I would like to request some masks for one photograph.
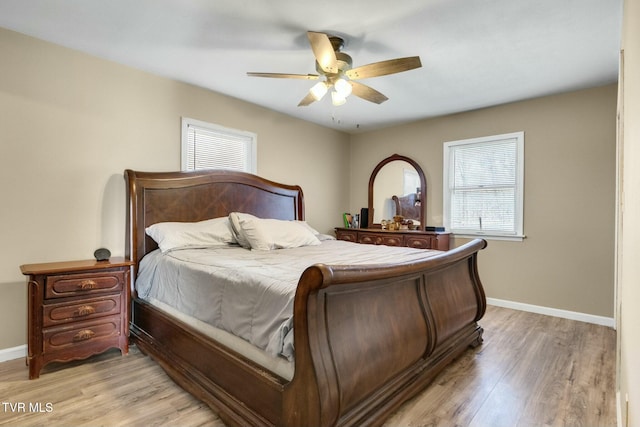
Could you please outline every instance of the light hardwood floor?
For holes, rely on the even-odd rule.
[[[400,408],[387,422],[389,426],[615,426],[615,330],[606,327],[490,306],[481,322],[485,330],[483,346],[467,352],[446,369],[426,390]],[[28,372],[23,359],[0,363],[0,425],[39,426],[72,426],[76,425],[133,426],[171,425],[190,426],[224,426],[214,412],[173,383],[155,363],[132,346],[129,356],[121,357],[117,350],[84,361],[46,367],[38,380],[28,381]]]

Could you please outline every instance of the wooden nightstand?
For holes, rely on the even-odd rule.
[[[22,265],[21,270],[24,275],[28,275],[28,352],[27,361],[30,379],[38,378],[41,368],[53,361],[61,362],[82,359],[115,347],[120,349],[123,355],[128,353],[128,335],[130,288],[130,268],[133,263],[123,258],[114,257],[107,261],[86,260]]]

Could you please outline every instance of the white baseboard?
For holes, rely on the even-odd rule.
[[[27,353],[27,344],[5,349],[0,349],[0,362],[26,357]]]
[[[614,318],[592,315],[583,313],[564,310],[516,302],[492,298],[486,298],[487,304],[507,308],[523,311],[563,318],[615,328],[615,322]]]
[[[619,389],[616,393],[616,397],[617,421],[617,425],[618,427],[622,427],[622,404],[620,395],[620,391]]]

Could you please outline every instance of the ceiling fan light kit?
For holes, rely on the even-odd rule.
[[[351,94],[352,92],[352,87],[350,83],[345,79],[343,78],[338,78],[334,84],[335,91],[345,98]]]
[[[332,99],[332,103],[334,106],[338,106],[342,105],[346,103],[346,97],[342,95],[338,92],[334,90],[331,94]]]
[[[327,85],[324,81],[316,83],[314,86],[313,85],[309,91],[313,97],[315,101],[319,101],[327,93],[328,89]]]
[[[379,104],[388,100],[386,96],[372,88],[354,80],[393,74],[421,67],[421,62],[419,56],[393,59],[369,64],[358,67],[352,69],[352,58],[339,50],[345,45],[342,38],[323,33],[308,31],[307,35],[316,60],[315,68],[319,74],[296,74],[247,72],[247,76],[256,77],[310,79],[318,79],[321,75],[325,79],[312,86],[308,93],[297,106],[307,106],[314,102],[321,100],[331,87],[335,90],[331,91],[332,103],[336,106],[345,104],[347,96],[352,94],[367,101]]]

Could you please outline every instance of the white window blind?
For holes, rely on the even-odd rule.
[[[229,169],[256,173],[255,157],[256,147],[256,135],[252,133],[223,127],[217,125],[186,118],[183,118],[182,129],[182,170],[188,171],[204,169]]]
[[[523,132],[514,133],[445,143],[444,187],[445,226],[455,234],[464,234],[503,237],[512,237],[523,238],[523,159],[524,137]]]

